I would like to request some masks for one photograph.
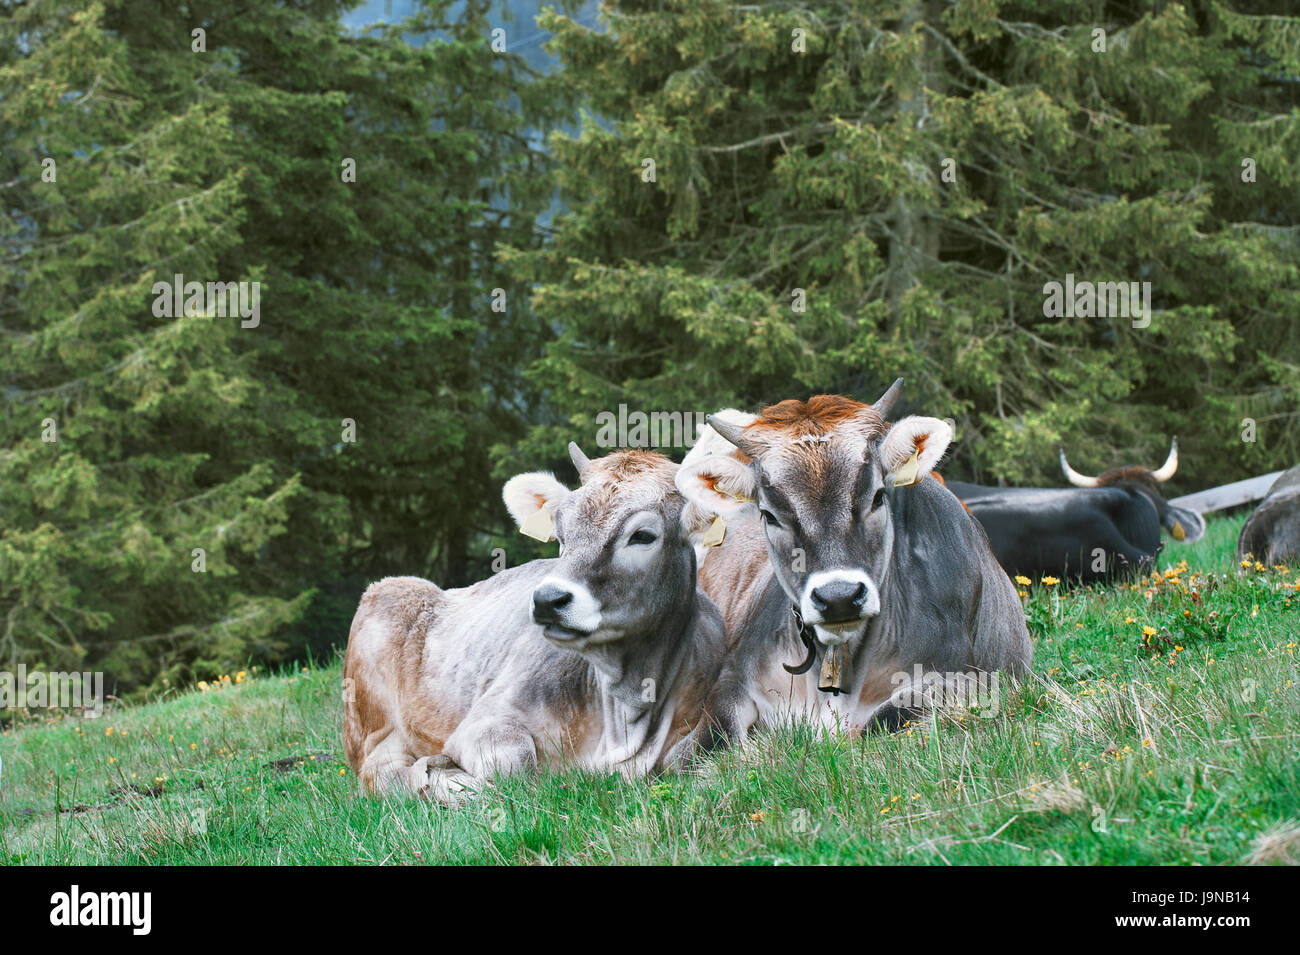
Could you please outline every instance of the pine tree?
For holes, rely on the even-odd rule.
[[[6,399],[0,426],[0,657],[38,667],[106,669],[117,686],[178,677],[192,664],[240,658],[302,609],[304,597],[250,589],[240,571],[284,526],[286,507],[299,487],[258,462],[222,458],[220,449],[240,442],[241,419],[254,417],[266,391],[237,352],[238,318],[157,316],[154,286],[178,273],[215,276],[217,259],[239,240],[241,171],[233,162],[230,114],[220,102],[161,99],[133,60],[129,46],[105,27],[106,9],[98,3],[8,5],[0,27],[0,285],[0,375]]]
[[[0,4],[0,380],[7,396],[0,432],[0,654],[8,660],[105,669],[119,687],[157,686],[342,642],[364,584],[386,573],[422,573],[450,586],[482,574],[503,522],[490,449],[520,437],[532,388],[518,373],[536,341],[520,285],[504,276],[494,257],[499,240],[528,247],[550,188],[528,129],[559,113],[565,98],[535,80],[516,55],[490,49],[493,16],[487,3],[430,2],[404,23],[358,35],[341,30],[337,17],[351,2],[220,1],[188,4],[64,0],[54,4]],[[184,280],[260,283],[259,318],[154,315],[154,283]],[[44,158],[56,160],[57,180],[42,181]],[[58,441],[41,440],[52,418]]]
[[[1083,467],[1159,462],[1176,431],[1184,448],[1180,487],[1203,487],[1292,463],[1300,454],[1296,246],[1300,21],[1281,3],[1254,5],[1078,2],[946,4],[931,0],[744,5],[694,1],[619,4],[600,34],[555,14],[545,22],[590,115],[577,135],[553,137],[558,182],[568,209],[546,251],[509,256],[519,275],[537,284],[534,307],[557,331],[532,371],[572,430],[591,432],[595,415],[623,403],[645,409],[749,407],[822,390],[873,398],[896,375],[906,375],[910,406],[956,419],[959,472],[989,481],[1059,483],[1055,450],[1062,443]],[[1079,281],[1151,283],[1154,314],[1146,318],[1047,315],[1045,288],[1072,275]],[[538,427],[525,448],[535,456],[552,454],[565,428]],[[1258,442],[1241,440],[1246,416],[1258,420]]]
[[[563,116],[566,96],[534,75],[512,51],[492,49],[492,28],[505,25],[488,2],[422,4],[410,19],[349,38],[334,22],[275,6],[262,17],[246,17],[232,1],[208,33],[237,52],[240,70],[214,81],[237,119],[236,151],[246,172],[246,220],[238,247],[226,257],[225,271],[265,270],[264,325],[245,341],[260,380],[280,382],[293,392],[293,401],[267,417],[264,453],[284,474],[301,473],[305,492],[292,516],[293,532],[271,543],[266,563],[278,580],[294,579],[320,593],[294,637],[324,648],[341,642],[365,584],[387,574],[421,574],[451,587],[485,576],[493,544],[520,551],[517,534],[501,540],[503,512],[491,449],[518,440],[533,397],[520,372],[541,338],[522,289],[496,262],[500,242],[533,246],[537,216],[551,198],[544,157],[527,133]]]

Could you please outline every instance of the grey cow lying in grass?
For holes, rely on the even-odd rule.
[[[1028,670],[1033,650],[1015,587],[996,562],[984,531],[940,482],[928,476],[949,445],[952,430],[937,418],[909,417],[892,424],[886,421],[901,386],[901,378],[874,406],[832,395],[779,403],[754,416],[729,410],[709,417],[710,430],[683,463],[675,480],[694,510],[723,517],[729,525],[723,544],[703,559],[700,579],[723,613],[731,649],[707,707],[717,731],[710,738],[743,739],[753,727],[778,725],[792,719],[837,731],[890,730],[920,716],[941,695],[966,696],[976,684],[996,687],[996,671],[1019,675]]]
[[[415,792],[454,805],[495,773],[514,773],[542,764],[568,765],[635,776],[678,765],[689,757],[724,650],[721,615],[697,585],[688,516],[673,480],[677,465],[658,453],[625,450],[591,462],[573,444],[569,447],[582,484],[572,492],[548,473],[519,474],[505,485],[504,496],[513,518],[537,537],[559,539],[561,556],[513,567],[469,587],[444,591],[424,578],[390,577],[368,587],[352,623],[344,665],[344,740],[349,763],[367,789],[378,792]]]

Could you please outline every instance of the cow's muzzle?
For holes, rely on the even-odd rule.
[[[826,646],[835,646],[848,642],[864,630],[869,620],[880,612],[880,599],[878,590],[872,578],[863,571],[856,568],[816,573],[808,579],[800,605],[802,620],[808,625],[815,628],[817,639]]]
[[[542,581],[532,594],[531,616],[534,622],[544,627],[544,635],[549,639],[561,642],[590,636],[599,624],[599,613],[595,606],[595,601],[585,589],[576,585],[566,585],[559,580],[548,579]]]
[[[812,589],[809,596],[812,606],[820,614],[822,626],[831,626],[848,623],[856,623],[863,617],[863,610],[868,600],[868,590],[865,582],[861,580],[834,580]]]
[[[556,623],[560,622],[560,612],[573,601],[573,593],[551,584],[544,584],[534,591],[532,599],[532,615],[535,622],[543,625]]]

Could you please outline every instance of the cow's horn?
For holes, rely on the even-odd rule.
[[[893,412],[893,408],[900,396],[904,379],[900,376],[893,383],[875,403],[873,407],[882,419],[888,419]]]
[[[1081,474],[1070,467],[1066,458],[1063,448],[1060,451],[1060,462],[1065,477],[1073,486],[1090,488],[1099,486],[1098,478],[1094,477],[1089,477]]]
[[[576,469],[581,480],[584,472],[590,464],[590,460],[575,442],[571,441],[568,446],[570,457],[573,464]]]
[[[723,438],[735,446],[751,458],[757,458],[757,450],[752,443],[743,437],[745,425],[727,421],[717,415],[709,415],[705,418],[709,426]]]
[[[1158,482],[1164,482],[1170,479],[1174,474],[1177,468],[1178,462],[1177,442],[1175,437],[1172,441],[1169,454],[1163,465],[1158,469],[1152,472],[1153,479]]]

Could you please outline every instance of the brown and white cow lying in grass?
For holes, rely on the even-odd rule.
[[[873,406],[835,395],[778,403],[756,416],[730,411],[709,417],[710,427],[736,450],[724,454],[707,435],[687,457],[677,475],[678,488],[699,512],[723,515],[728,525],[725,541],[701,562],[701,584],[723,612],[731,649],[707,706],[723,739],[743,738],[753,726],[798,721],[853,732],[872,727],[891,728],[920,714],[941,687],[948,690],[975,674],[1027,670],[1032,651],[1023,611],[1011,581],[997,564],[982,528],[938,480],[927,477],[951,441],[951,428],[939,419],[911,417],[890,425],[885,421],[901,387],[901,379]]]
[[[446,591],[415,577],[387,578],[367,588],[352,624],[345,660],[345,746],[350,765],[369,790],[418,792],[454,805],[495,773],[508,774],[546,763],[638,775],[676,767],[691,754],[696,733],[702,732],[703,704],[720,667],[724,650],[721,614],[696,585],[696,567],[683,501],[674,485],[675,464],[662,455],[640,451],[618,452],[591,462],[573,445],[569,447],[582,484],[572,492],[548,473],[522,474],[507,482],[503,496],[515,521],[535,525],[542,509],[552,517],[561,555],[508,569],[469,587]]]

